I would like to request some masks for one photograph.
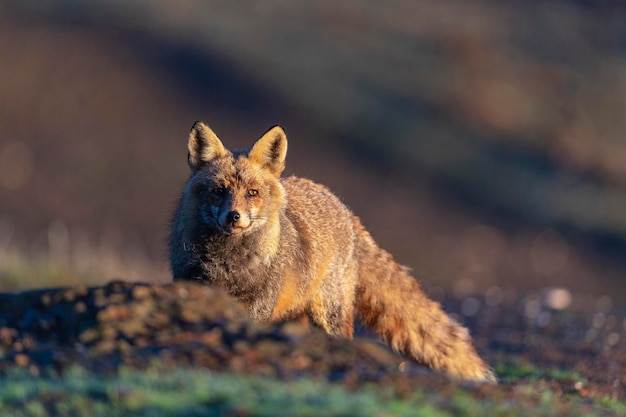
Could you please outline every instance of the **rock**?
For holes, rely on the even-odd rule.
[[[26,354],[19,353],[14,356],[14,360],[16,365],[22,367],[26,367],[30,363],[30,359],[29,358]]]

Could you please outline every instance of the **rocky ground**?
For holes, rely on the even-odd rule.
[[[102,287],[73,287],[0,294],[0,373],[21,366],[37,376],[43,369],[62,373],[77,363],[95,372],[114,373],[121,367],[144,368],[156,362],[165,367],[188,366],[222,372],[268,376],[284,380],[304,376],[342,383],[352,389],[368,382],[393,387],[401,395],[422,387],[444,391],[449,390],[451,385],[447,379],[396,355],[360,327],[353,341],[331,338],[301,322],[262,324],[249,320],[239,304],[220,292],[193,284],[152,285],[114,282]],[[534,379],[539,390],[549,389],[556,393],[594,399],[609,398],[626,401],[626,322],[624,313],[601,303],[591,311],[555,310],[544,305],[540,299],[530,301],[526,298],[484,306],[470,316],[457,315],[471,328],[478,349],[494,367],[502,383],[497,387],[477,387],[480,393],[514,394],[518,381]],[[453,314],[469,309],[460,301],[444,300],[445,308]]]

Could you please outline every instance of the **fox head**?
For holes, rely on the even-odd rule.
[[[283,129],[279,125],[270,129],[248,150],[228,150],[213,131],[204,122],[196,122],[190,132],[188,144],[188,162],[192,172],[188,187],[194,198],[201,222],[207,227],[213,230],[231,234],[245,234],[260,228],[276,218],[284,205],[285,193],[279,179],[284,168],[287,149],[287,140]]]

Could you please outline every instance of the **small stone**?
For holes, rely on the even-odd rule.
[[[217,327],[209,331],[204,333],[201,337],[201,342],[208,346],[213,346],[221,344],[222,342],[223,331]]]
[[[29,350],[33,348],[35,344],[35,341],[31,335],[25,335],[22,340],[22,342],[25,348]]]
[[[310,368],[313,362],[311,358],[304,354],[300,353],[296,353],[291,357],[289,362],[292,369],[297,370],[304,370]]]
[[[94,304],[98,309],[107,305],[106,295],[105,294],[104,290],[105,289],[99,288],[95,290],[93,294],[94,298]]]
[[[50,306],[52,302],[51,296],[48,294],[44,294],[41,298],[40,300],[42,304],[46,306]]]
[[[111,304],[123,304],[126,300],[127,298],[125,294],[119,293],[115,293],[108,296],[108,303]]]
[[[183,321],[190,323],[195,323],[199,322],[202,318],[201,314],[200,314],[194,309],[190,308],[184,305],[180,314]]]
[[[75,293],[79,296],[83,297],[87,295],[89,291],[87,287],[83,285],[79,285],[74,288]]]
[[[243,353],[250,349],[250,345],[247,341],[243,340],[236,340],[233,345],[233,351],[239,354]]]
[[[109,339],[105,339],[94,345],[90,350],[91,355],[98,355],[109,354],[113,352],[116,348],[116,344],[114,340]]]
[[[125,283],[118,281],[113,281],[109,283],[108,287],[110,292],[113,293],[120,293],[124,290],[125,284]]]
[[[63,299],[67,302],[73,302],[76,298],[76,294],[74,290],[70,289],[67,289],[63,294]]]
[[[119,352],[129,352],[132,348],[132,347],[127,341],[122,339],[123,340],[117,340],[115,346],[116,351]]]
[[[115,321],[119,320],[124,319],[130,316],[130,312],[128,307],[124,305],[110,305],[110,306],[100,311],[97,315],[97,320],[101,322],[108,321]]]
[[[281,349],[284,345],[282,343],[271,340],[267,340],[261,339],[254,347],[254,352],[259,354],[264,357],[272,357],[280,355]],[[251,351],[252,349],[247,350]]]
[[[128,321],[124,321],[119,324],[119,330],[124,336],[128,338],[132,338],[138,335],[143,335],[149,333],[145,326],[142,320],[130,320]]]
[[[178,287],[180,288],[177,288],[177,294],[180,298],[185,299],[188,297],[189,293],[189,292],[186,288],[182,287]]]
[[[132,294],[133,298],[137,299],[141,299],[145,298],[150,297],[151,293],[150,287],[144,286],[135,286],[132,291]]]
[[[161,328],[166,326],[169,325],[170,321],[170,317],[169,315],[159,311],[155,311],[157,312],[153,312],[147,320],[148,324],[155,328]]]
[[[7,327],[4,327],[0,328],[0,340],[5,343],[11,343],[13,338],[17,336],[17,330],[12,328]]]
[[[139,319],[143,319],[149,315],[154,308],[154,303],[149,299],[145,299],[141,301],[133,303],[131,307],[132,313],[132,317]]]
[[[84,331],[79,335],[79,339],[81,343],[87,344],[92,342],[98,339],[100,335],[98,330],[94,328],[91,328]]]
[[[21,367],[26,367],[29,363],[30,362],[29,357],[25,354],[16,354],[14,358],[15,364]]]
[[[102,326],[101,330],[100,330],[102,338],[105,339],[113,340],[113,339],[117,338],[118,333],[117,329],[111,326],[108,326],[104,325],[106,326]]]
[[[150,341],[151,342],[149,338],[145,336],[139,336],[141,337],[137,337],[134,341],[135,346],[136,346],[140,348],[150,345]]]

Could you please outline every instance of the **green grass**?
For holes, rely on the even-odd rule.
[[[584,383],[588,382],[583,375],[576,371],[553,368],[547,368],[539,367],[529,362],[520,360],[508,360],[497,363],[494,369],[500,381],[504,383],[511,383],[517,381],[524,380],[530,382],[535,382],[540,379],[555,380],[562,382],[569,382],[574,383],[579,382]]]
[[[0,381],[0,416],[51,416],[55,415],[100,416],[122,415],[127,416],[212,416],[237,414],[263,416],[297,415],[302,416],[335,415],[372,416],[388,410],[397,415],[411,415],[410,404],[395,400],[385,403],[375,396],[363,394],[348,394],[341,386],[304,379],[289,383],[257,378],[214,374],[208,371],[190,370],[179,370],[163,373],[154,369],[144,372],[123,371],[113,377],[99,377],[89,374],[78,368],[61,378],[53,377],[35,378],[22,371],[12,372]]]
[[[351,393],[340,385],[307,379],[300,379],[288,382],[265,378],[212,373],[206,370],[179,369],[166,371],[155,365],[146,371],[123,369],[114,376],[98,376],[76,367],[62,377],[47,375],[35,377],[22,370],[13,370],[0,377],[0,415],[8,417],[27,416],[39,417],[56,416],[155,416],[205,417],[228,415],[257,416],[422,416],[444,417],[449,416],[591,416],[618,415],[625,410],[624,404],[610,399],[589,403],[577,398],[562,398],[549,391],[538,392],[532,384],[522,384],[513,391],[505,389],[492,391],[486,395],[464,387],[437,392],[426,387],[413,393],[407,398],[401,398],[390,389],[368,386]]]

